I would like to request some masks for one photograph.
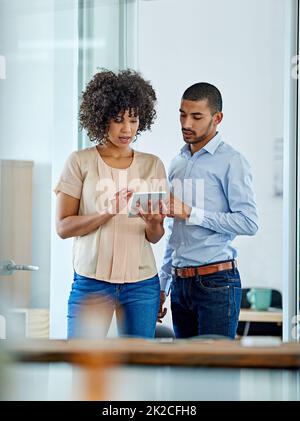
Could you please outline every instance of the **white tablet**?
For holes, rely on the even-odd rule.
[[[164,200],[165,199],[167,194],[164,190],[160,192],[135,192],[130,200],[129,205],[129,209],[128,216],[130,217],[134,217],[138,216],[138,210],[136,207],[138,201],[142,207],[146,212],[148,208],[148,200],[151,200],[153,209],[157,208],[160,200]]]

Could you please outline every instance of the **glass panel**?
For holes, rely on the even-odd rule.
[[[79,63],[78,86],[79,98],[86,85],[99,68],[106,68],[115,71],[129,67],[135,67],[135,60],[136,55],[135,50],[136,41],[135,26],[135,12],[137,4],[135,0],[79,0],[78,20],[79,24]],[[89,147],[91,143],[87,137],[85,132],[79,132],[79,148]]]
[[[298,210],[297,214],[298,218],[297,223],[298,227],[297,231],[298,235],[297,242],[297,254],[298,260],[297,264],[298,270],[297,283],[295,287],[296,297],[296,313],[294,323],[292,323],[292,338],[300,341],[300,170],[299,172],[300,164],[300,140],[299,136],[300,132],[300,95],[299,72],[300,46],[300,4],[299,0],[295,6],[295,10],[297,19],[296,28],[297,35],[296,54],[292,59],[293,68],[292,71],[292,77],[297,83],[298,92],[296,110],[297,108],[297,120],[298,124],[297,131],[297,137],[296,141],[298,150],[298,166],[297,164],[298,172],[298,201],[297,205]]]
[[[299,158],[297,158],[299,153],[299,145],[297,125],[299,104],[297,104],[299,97],[297,94],[298,89],[298,69],[299,47],[298,39],[299,35],[299,0],[292,0],[287,3],[286,14],[286,40],[285,49],[286,55],[285,66],[285,127],[284,180],[284,245],[283,249],[284,265],[283,275],[284,279],[283,288],[284,334],[283,339],[286,341],[297,340],[299,336],[299,245]]]
[[[59,6],[55,0],[26,0],[0,0],[0,53],[5,64],[5,72],[1,72],[3,77],[0,81],[0,135],[1,181],[0,190],[1,198],[0,227],[1,233],[0,260],[13,260],[18,264],[39,266],[39,271],[16,271],[11,275],[0,275],[1,298],[6,291],[9,305],[15,308],[49,307],[50,283],[51,196],[51,187],[52,147],[55,134],[59,132],[64,136],[64,127],[69,131],[72,118],[72,102],[74,98],[73,85],[65,83],[62,91],[57,72],[61,55],[65,57],[65,66],[61,80],[68,73],[71,82],[75,73],[74,49],[76,45],[76,28],[72,27],[74,13],[73,2],[63,1]],[[58,117],[61,109],[65,109],[65,121]],[[60,33],[62,19],[64,23],[64,31]]]
[[[96,1],[79,0],[78,20],[79,24],[79,65],[78,84],[79,100],[81,93],[92,76],[96,72],[98,67],[109,68],[115,70],[119,67],[119,24],[120,17],[119,4],[119,0],[101,0]],[[90,142],[85,133],[80,131],[79,136],[79,148],[90,146]]]
[[[52,192],[66,158],[72,151],[89,144],[78,131],[78,106],[81,92],[99,66],[115,70],[127,66],[128,60],[132,62],[135,54],[129,41],[134,33],[128,22],[132,24],[136,1],[129,0],[0,0],[0,198],[1,202],[0,221],[0,260],[13,260],[18,264],[39,266],[39,271],[18,271],[11,275],[0,275],[0,296],[7,289],[7,303],[9,307],[42,308],[49,309],[51,283],[51,301],[55,308],[65,309],[68,283],[61,284],[61,278],[67,279],[70,269],[71,242],[61,242],[55,231],[55,196]],[[62,315],[54,313],[53,325],[60,329]]]

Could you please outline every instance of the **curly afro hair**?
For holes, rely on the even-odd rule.
[[[116,118],[119,113],[124,113],[127,109],[133,116],[139,116],[139,126],[137,135],[150,128],[153,123],[156,116],[155,106],[156,100],[156,95],[154,90],[149,82],[144,80],[138,72],[129,69],[120,71],[117,73],[104,69],[95,74],[83,93],[79,114],[80,129],[86,129],[89,139],[93,142],[100,144],[105,142],[107,132],[111,119]]]

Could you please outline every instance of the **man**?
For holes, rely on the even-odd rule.
[[[236,260],[237,252],[230,242],[238,235],[254,235],[258,228],[258,216],[252,188],[252,178],[249,165],[244,157],[232,147],[225,143],[217,129],[223,118],[221,93],[216,87],[208,83],[198,83],[189,87],[183,94],[180,109],[180,119],[185,145],[170,166],[169,179],[173,195],[169,212],[171,233],[167,243],[163,264],[160,272],[161,290],[161,304],[158,322],[167,312],[163,305],[171,287],[171,307],[174,331],[177,338],[186,338],[201,335],[217,335],[235,338],[241,300],[241,282]],[[180,198],[180,184],[184,194]]]

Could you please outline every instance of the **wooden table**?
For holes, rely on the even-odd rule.
[[[182,366],[231,367],[300,368],[300,343],[284,343],[277,346],[264,346],[248,347],[242,346],[241,341],[221,340],[206,340],[202,339],[176,340],[172,342],[164,342],[153,340],[115,338],[117,339],[91,340],[29,340],[18,343],[7,343],[7,351],[16,361],[43,362],[56,362],[61,361],[93,366],[97,365],[101,366],[119,364],[167,365]]]
[[[188,340],[175,340],[171,342],[152,340],[115,338],[98,341],[84,340],[74,340],[73,341],[34,339],[18,343],[5,342],[7,351],[11,357],[12,365],[30,367],[31,376],[25,385],[22,375],[14,379],[16,389],[20,381],[23,388],[32,388],[31,384],[38,384],[34,374],[38,366],[53,365],[47,363],[65,362],[73,368],[72,385],[80,385],[80,393],[70,399],[83,400],[110,401],[114,395],[117,400],[126,400],[126,388],[133,388],[138,370],[142,373],[139,378],[139,385],[135,385],[135,392],[132,396],[133,401],[139,398],[147,401],[155,389],[155,400],[161,400],[163,395],[168,400],[184,396],[189,399],[241,399],[242,382],[246,382],[247,398],[249,394],[249,381],[257,392],[254,399],[262,399],[265,387],[274,394],[274,382],[280,382],[280,390],[284,391],[288,388],[290,399],[295,399],[298,390],[300,359],[300,343],[281,344],[277,346],[251,347],[242,346],[241,341],[196,339]],[[283,384],[283,370],[291,382],[287,385]],[[76,370],[80,370],[82,377],[76,377]],[[122,391],[116,392],[121,381]],[[125,369],[128,374],[125,381],[123,375]],[[186,392],[190,387],[194,388],[187,396]],[[39,391],[44,387],[39,383]],[[161,390],[157,385],[163,385]],[[284,396],[282,391],[278,396]],[[191,376],[195,381],[191,383]],[[44,393],[43,398],[49,395]]]

